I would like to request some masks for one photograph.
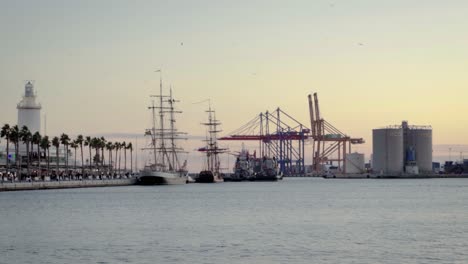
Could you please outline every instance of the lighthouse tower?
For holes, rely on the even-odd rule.
[[[40,116],[41,106],[36,100],[36,95],[34,92],[34,87],[32,83],[28,81],[25,86],[25,93],[21,101],[17,104],[18,114],[18,126],[20,130],[23,126],[27,126],[33,135],[36,132],[40,132],[41,126],[41,120]]]

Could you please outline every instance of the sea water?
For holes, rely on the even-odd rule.
[[[278,182],[230,182],[214,184],[193,184],[177,186],[136,186],[10,192],[0,193],[0,263],[233,263],[468,263],[468,179],[411,179],[399,180],[365,179],[359,180],[304,178],[287,178]]]

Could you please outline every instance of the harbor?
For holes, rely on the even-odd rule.
[[[468,170],[468,160],[448,161],[442,166],[433,160],[432,127],[411,125],[405,120],[402,124],[373,129],[371,158],[367,161],[364,153],[352,152],[352,146],[364,144],[365,140],[359,137],[352,137],[341,131],[322,117],[317,92],[308,96],[308,107],[310,119],[309,127],[281,109],[263,112],[232,132],[219,136],[221,125],[208,99],[208,120],[202,123],[207,132],[204,146],[196,150],[205,156],[202,169],[199,173],[188,172],[187,159],[183,160],[180,155],[186,152],[176,144],[186,137],[186,133],[177,130],[175,115],[183,112],[175,109],[175,103],[180,101],[174,99],[172,88],[167,91],[163,90],[163,81],[160,77],[159,93],[148,108],[151,114],[151,126],[142,133],[149,140],[142,149],[148,152],[149,159],[141,171],[138,167],[132,142],[112,142],[103,137],[77,135],[74,139],[64,133],[52,138],[41,135],[41,104],[37,102],[33,82],[27,81],[23,98],[18,104],[18,125],[5,124],[2,128],[2,138],[6,139],[6,152],[0,153],[1,191],[120,186],[131,185],[167,185],[174,184],[255,181],[275,181],[290,177],[321,177],[327,179],[389,179],[466,178]],[[232,167],[222,168],[221,155],[234,155],[235,161]],[[242,149],[238,151],[221,146],[219,142],[242,142]],[[244,149],[244,143],[259,142],[253,149]],[[306,164],[306,159],[312,160],[310,165]]]
[[[468,264],[468,73],[467,1],[212,1],[117,1],[113,0],[83,1],[2,1],[0,12],[0,72],[0,264],[311,264]]]

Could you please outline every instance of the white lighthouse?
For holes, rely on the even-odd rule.
[[[20,130],[23,126],[27,126],[33,135],[36,132],[40,132],[41,126],[41,117],[40,119],[41,106],[36,100],[36,95],[34,91],[34,87],[32,83],[28,81],[25,86],[25,93],[21,101],[17,104],[18,114],[18,126]]]

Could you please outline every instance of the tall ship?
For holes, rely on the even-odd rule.
[[[186,168],[187,163],[186,160],[181,164],[179,157],[179,153],[184,153],[183,149],[176,145],[176,141],[182,137],[185,133],[179,132],[175,127],[175,114],[181,113],[181,111],[176,111],[174,104],[178,101],[172,97],[172,87],[169,95],[163,95],[162,78],[160,78],[160,84],[159,95],[150,96],[158,99],[156,105],[153,99],[152,105],[148,107],[152,114],[152,128],[146,130],[144,135],[150,138],[150,144],[144,150],[149,152],[150,160],[140,172],[137,178],[137,183],[143,185],[165,185],[186,184],[188,180],[188,172]]]
[[[224,182],[223,178],[220,172],[220,163],[219,154],[226,152],[227,149],[219,148],[217,141],[217,133],[221,132],[221,130],[218,130],[221,123],[216,118],[215,111],[211,109],[211,105],[210,103],[209,108],[206,112],[208,113],[208,123],[201,123],[206,126],[208,131],[207,130],[206,146],[198,150],[204,152],[206,156],[206,160],[204,165],[204,169],[199,173],[197,179],[196,177],[196,182],[203,183],[209,183]]]

